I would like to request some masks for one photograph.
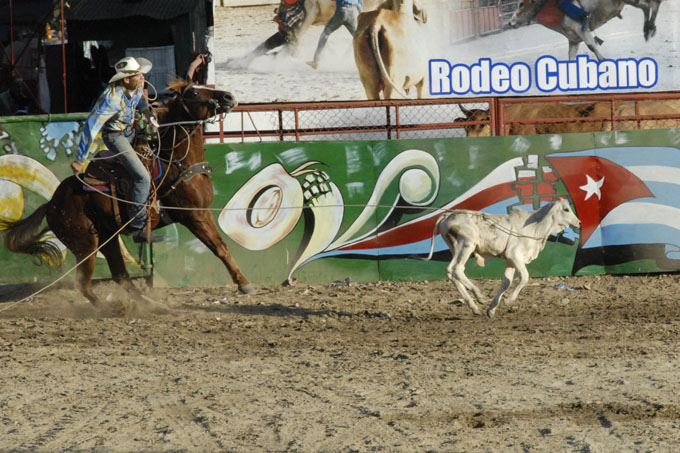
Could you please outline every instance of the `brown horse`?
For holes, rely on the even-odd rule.
[[[237,104],[231,93],[189,83],[182,79],[178,79],[167,86],[173,94],[164,106],[157,110],[160,127],[158,151],[164,176],[156,192],[161,206],[167,215],[160,215],[152,210],[149,219],[152,229],[176,222],[184,225],[222,261],[242,293],[251,293],[253,289],[233,258],[217,229],[215,220],[209,208],[213,198],[213,188],[210,177],[210,168],[205,159],[202,127],[204,120],[232,110]],[[115,213],[119,212],[124,222],[126,209],[115,209],[110,196],[101,192],[85,191],[80,177],[71,176],[60,183],[50,201],[41,206],[27,218],[6,225],[4,233],[6,246],[12,252],[30,254],[50,264],[63,261],[63,256],[53,244],[42,237],[49,228],[63,244],[74,253],[80,264],[77,271],[77,282],[82,293],[94,304],[100,302],[92,290],[91,282],[96,260],[96,250],[100,247],[108,263],[113,279],[133,294],[137,293],[126,269],[118,240],[119,228]],[[44,216],[48,225],[39,231]]]

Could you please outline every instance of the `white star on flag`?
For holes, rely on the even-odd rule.
[[[593,180],[589,175],[586,175],[587,179],[587,183],[585,185],[578,187],[582,190],[586,192],[585,199],[583,200],[588,200],[593,194],[597,195],[598,199],[601,199],[601,195],[600,188],[602,187],[604,180],[604,176],[598,181]]]

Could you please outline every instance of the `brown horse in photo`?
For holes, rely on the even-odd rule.
[[[151,210],[149,222],[152,229],[174,223],[183,224],[222,261],[242,293],[251,293],[253,289],[235,261],[218,231],[214,217],[209,208],[213,198],[213,188],[210,176],[210,167],[205,160],[203,133],[203,122],[219,114],[230,112],[237,104],[231,93],[199,85],[191,84],[182,79],[177,79],[168,86],[172,93],[171,98],[156,111],[160,125],[158,137],[158,154],[163,177],[156,188],[157,199],[164,215]],[[84,190],[82,175],[69,177],[62,181],[50,200],[25,219],[4,225],[5,246],[12,252],[30,254],[49,264],[60,263],[64,257],[53,242],[44,240],[44,234],[51,229],[58,239],[73,253],[80,264],[77,271],[77,283],[80,290],[90,302],[96,305],[100,302],[92,290],[91,282],[96,260],[96,251],[100,248],[108,263],[113,279],[133,294],[137,293],[125,266],[118,239],[121,223],[127,221],[126,209],[117,207],[108,193]],[[47,226],[40,229],[43,217],[47,219]]]

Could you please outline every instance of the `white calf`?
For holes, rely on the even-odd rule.
[[[484,304],[485,298],[477,287],[464,274],[466,261],[474,254],[478,264],[484,266],[486,257],[494,257],[505,258],[506,267],[499,292],[495,296],[487,311],[488,317],[493,317],[503,295],[510,285],[516,270],[520,272],[520,282],[507,300],[508,304],[515,301],[522,288],[527,284],[529,277],[526,265],[536,258],[545,245],[549,236],[559,233],[569,226],[576,228],[580,227],[580,221],[572,211],[568,202],[564,199],[558,199],[533,212],[515,209],[508,215],[495,215],[467,210],[455,210],[440,217],[435,224],[430,253],[428,261],[432,256],[437,227],[440,227],[441,235],[451,250],[453,257],[447,269],[448,278],[453,282],[463,298],[476,315],[482,313],[467,290],[472,291],[479,302]]]

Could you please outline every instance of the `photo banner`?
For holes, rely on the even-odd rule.
[[[364,100],[387,95],[394,99],[424,97],[526,96],[675,91],[680,85],[677,29],[680,17],[680,3],[672,1],[593,0],[584,4],[567,0],[531,1],[506,0],[473,2],[432,0],[410,0],[403,3],[410,13],[390,9],[396,1],[363,0],[361,13],[347,0],[336,14],[336,0],[283,0],[266,5],[246,6],[231,2],[234,6],[216,7],[215,57],[217,85],[232,90],[241,103]],[[351,31],[356,22],[357,30],[352,36]]]

